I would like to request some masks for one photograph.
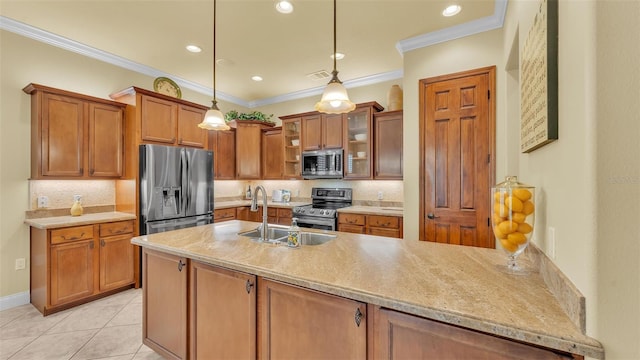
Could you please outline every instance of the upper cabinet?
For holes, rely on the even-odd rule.
[[[374,178],[379,179],[403,179],[403,110],[392,111],[376,113],[374,115]]]
[[[36,84],[29,84],[22,90],[31,96],[31,179],[72,179],[119,178],[124,174],[124,104]]]
[[[300,144],[301,140],[301,117],[290,118],[282,121],[283,142],[284,154],[283,152],[284,160],[283,177],[286,179],[296,179],[301,178],[301,165],[300,167],[301,159],[301,148]]]
[[[281,127],[275,127],[271,129],[263,130],[262,141],[262,159],[263,179],[283,179],[284,153],[282,129]]]
[[[230,126],[236,128],[236,179],[243,180],[256,180],[262,178],[261,166],[262,159],[261,155],[262,145],[262,129],[273,127],[273,124],[257,121],[244,121],[231,121]]]
[[[343,148],[343,118],[342,114],[323,114],[315,113],[302,117],[302,122],[303,150],[338,149]]]
[[[344,115],[347,118],[344,124],[344,138],[345,148],[344,179],[368,179],[372,178],[372,161],[373,157],[372,148],[372,134],[373,114],[383,109],[382,106],[375,102],[370,102],[357,105],[356,109]]]
[[[112,99],[131,105],[126,114],[136,120],[131,120],[134,124],[136,137],[135,142],[141,144],[145,143],[192,147],[197,148],[207,148],[208,131],[197,127],[204,117],[208,107],[136,87],[131,87],[110,95]]]
[[[209,131],[209,150],[213,151],[214,160],[214,179],[219,180],[228,180],[235,179],[235,153],[236,143],[235,128],[228,131]]]

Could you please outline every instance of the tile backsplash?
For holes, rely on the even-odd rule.
[[[49,199],[47,209],[57,209],[70,208],[73,203],[73,195],[79,195],[83,196],[81,202],[83,206],[115,205],[115,180],[29,180],[29,209],[34,210],[38,209],[38,196],[45,196]]]

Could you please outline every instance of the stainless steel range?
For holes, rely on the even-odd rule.
[[[297,206],[293,208],[293,217],[298,219],[297,223],[301,227],[330,230],[335,231],[337,228],[337,209],[350,206],[352,205],[352,188],[312,188],[311,199],[312,197],[312,205]]]

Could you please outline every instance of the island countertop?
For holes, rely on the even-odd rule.
[[[492,249],[458,246],[338,232],[336,238],[324,244],[293,249],[280,245],[260,243],[236,234],[255,228],[258,223],[236,220],[132,238],[132,243],[147,248],[328,293],[499,336],[576,354],[597,358],[604,358],[604,350],[599,342],[583,334],[567,316],[538,273],[515,276],[501,271],[507,259],[503,252]]]

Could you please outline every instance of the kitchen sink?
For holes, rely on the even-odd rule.
[[[331,240],[336,238],[336,235],[310,232],[301,232],[301,239],[302,245],[318,245],[323,244]],[[273,243],[286,243],[288,235],[288,227],[281,227],[274,225],[270,225],[268,229],[268,242]],[[257,240],[261,238],[261,232],[258,228],[251,230],[238,233],[238,235],[248,237]]]

